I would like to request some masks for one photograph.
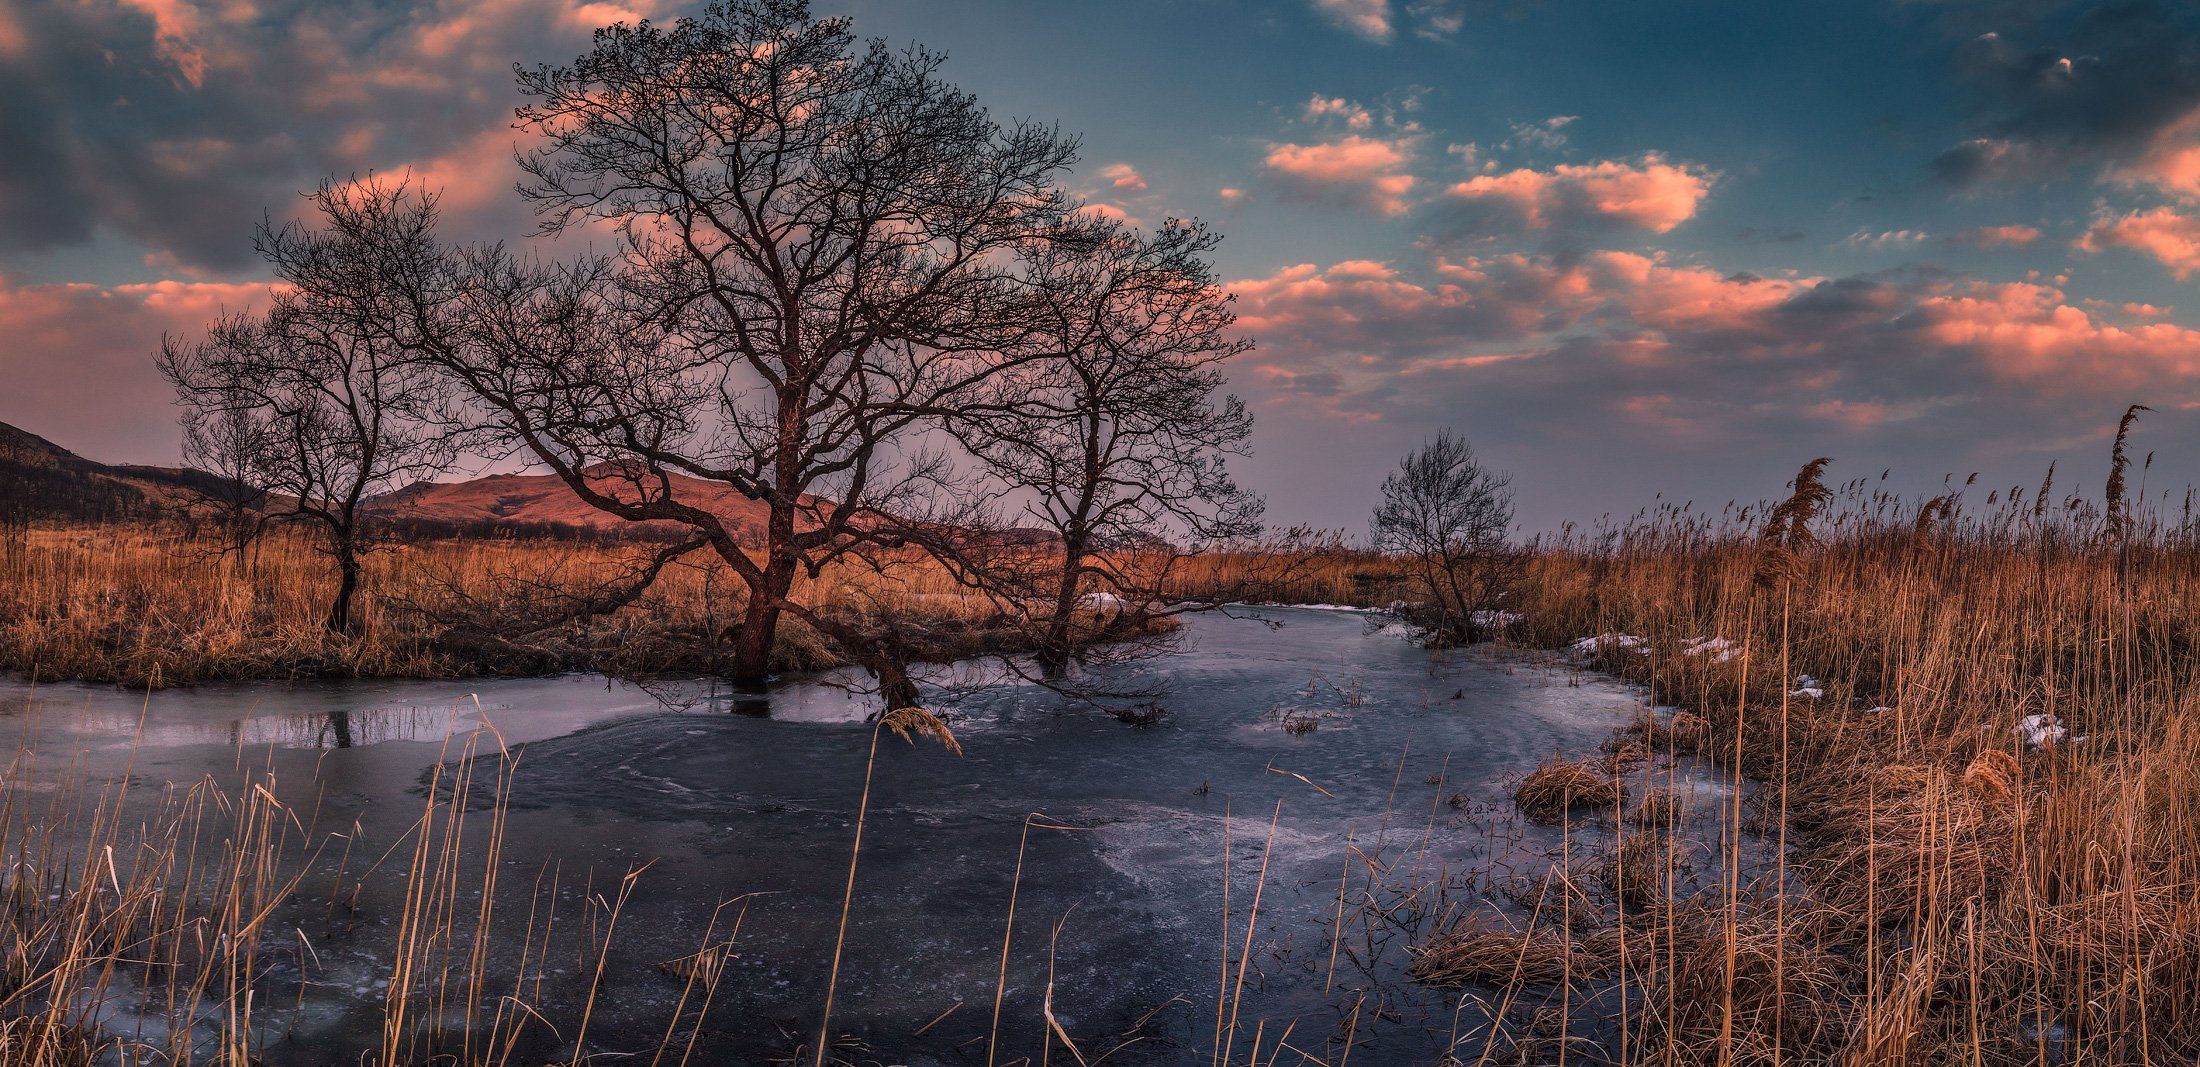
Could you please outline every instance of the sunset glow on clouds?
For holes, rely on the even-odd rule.
[[[1663,235],[1689,219],[1709,192],[1717,175],[1700,167],[1671,164],[1653,152],[1638,161],[1602,161],[1585,165],[1562,164],[1544,172],[1525,168],[1474,177],[1450,186],[1448,196],[1463,203],[1499,205],[1522,227],[1537,229],[1583,223],[1624,225]]]
[[[1417,179],[1404,169],[1413,159],[1408,142],[1353,135],[1335,141],[1305,145],[1290,143],[1274,145],[1263,161],[1271,173],[1288,189],[1312,198],[1332,197],[1388,215],[1400,215],[1411,209],[1410,195]]]
[[[1806,16],[1783,5],[1555,0],[1500,10],[1445,0],[1221,0],[1199,5],[836,0],[860,33],[942,49],[943,73],[994,111],[1080,133],[1086,158],[1064,183],[1090,212],[1147,226],[1199,216],[1227,235],[1218,262],[1255,349],[1231,373],[1261,420],[1245,472],[1281,520],[1356,525],[1380,467],[1442,426],[1454,427],[1519,476],[1525,517],[1539,525],[1634,507],[1656,491],[1724,498],[1772,492],[1802,459],[1829,454],[1851,469],[1894,467],[1919,487],[1974,470],[2035,480],[2049,461],[2091,463],[2124,404],[2153,404],[2165,478],[2200,478],[2199,422],[2200,285],[2200,10],[2162,3],[1838,0]],[[324,179],[404,172],[440,190],[454,237],[528,241],[535,219],[515,195],[512,64],[570,60],[604,22],[690,11],[677,1],[27,0],[0,11],[0,242],[0,327],[8,338],[0,416],[104,459],[166,461],[178,440],[152,347],[265,295],[251,229],[300,211],[299,192]]]

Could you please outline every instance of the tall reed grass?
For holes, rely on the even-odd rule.
[[[1526,930],[1467,916],[1427,935],[1414,966],[1426,980],[1510,989],[1517,1010],[1460,1061],[1563,1053],[1564,1035],[1598,1031],[1601,1054],[1632,1063],[2190,1063],[2200,1052],[2200,635],[2200,541],[2188,506],[2098,505],[2014,489],[1989,491],[1975,512],[1959,490],[1927,501],[1905,500],[1863,480],[1826,488],[1809,468],[1789,499],[1707,516],[1674,506],[1538,544],[1519,594],[1513,643],[1572,653],[1647,687],[1661,706],[1616,743],[1704,759],[1757,785],[1708,819],[1721,843],[1762,832],[1772,846],[1768,867],[1748,871],[1732,847],[1708,890],[1669,891],[1689,846],[1671,811],[1632,809],[1580,757],[1557,760],[1522,785],[1525,811],[1598,821],[1608,844],[1554,873],[1539,901],[1571,916]],[[1662,760],[1611,769],[1612,784],[1646,786]],[[1563,1002],[1575,1015],[1554,1025],[1547,1013]]]

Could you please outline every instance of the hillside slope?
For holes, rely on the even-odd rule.
[[[94,521],[148,517],[167,512],[220,489],[222,481],[214,475],[192,469],[104,464],[84,458],[44,438],[11,425],[0,423],[0,518],[16,521],[35,520]]]
[[[385,521],[431,533],[574,534],[616,538],[684,536],[686,528],[675,522],[630,522],[600,510],[581,500],[554,474],[501,474],[454,482],[422,482],[377,498],[368,505],[372,513]],[[723,484],[683,476],[673,476],[682,499],[705,507],[722,517],[738,540],[751,543],[762,541],[769,508]],[[607,466],[590,469],[590,482],[616,490],[614,469]]]

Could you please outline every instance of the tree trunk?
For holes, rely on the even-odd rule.
[[[1048,677],[1056,676],[1067,669],[1073,654],[1074,614],[1078,606],[1078,588],[1084,554],[1081,538],[1071,537],[1065,539],[1063,563],[1056,590],[1054,608],[1037,652],[1037,660]]]
[[[343,634],[351,632],[352,602],[359,586],[361,568],[355,548],[346,540],[340,540],[335,551],[339,572],[339,586],[326,620],[326,628],[330,633]]]
[[[795,561],[790,558],[775,558],[769,563],[758,585],[752,585],[735,640],[729,677],[737,681],[761,681],[767,676],[778,623],[795,574]]]

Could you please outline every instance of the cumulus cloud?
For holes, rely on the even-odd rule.
[[[1148,189],[1148,183],[1129,163],[1118,162],[1107,165],[1099,170],[1100,176],[1108,181],[1113,189],[1127,192],[1140,192]]]
[[[1389,41],[1393,34],[1393,15],[1389,0],[1313,0],[1314,8],[1336,25],[1370,40],[1380,42]]]
[[[1661,235],[1692,218],[1717,179],[1716,172],[1691,164],[1670,162],[1653,152],[1633,161],[1604,161],[1583,165],[1563,164],[1547,170],[1525,168],[1482,174],[1450,186],[1446,197],[1460,211],[1460,226],[1477,233],[1511,229],[1587,231],[1631,228]]]
[[[2096,253],[2112,247],[2138,251],[2157,260],[2179,281],[2187,281],[2200,266],[2200,220],[2168,207],[2159,208],[2099,219],[2078,239],[2077,246],[2082,251]]]
[[[1303,117],[1310,122],[1332,119],[1341,121],[1352,130],[1364,130],[1373,127],[1374,115],[1365,107],[1341,97],[1325,97],[1316,93],[1303,108]]]
[[[1897,249],[1913,247],[1925,241],[1930,236],[1926,231],[1911,229],[1897,229],[1877,232],[1861,230],[1844,239],[1842,244],[1852,248],[1879,249]]]
[[[1564,130],[1579,119],[1576,115],[1556,115],[1537,122],[1512,124],[1512,134],[1499,146],[1504,149],[1549,150],[1563,147],[1568,143],[1569,135]]]
[[[2019,224],[1977,227],[1959,232],[1948,238],[1951,243],[1978,249],[1992,249],[2022,247],[2029,245],[2041,239],[2042,231],[2034,226]]]
[[[1263,162],[1270,177],[1285,190],[1306,199],[1351,203],[1384,215],[1400,215],[1410,210],[1415,177],[1405,171],[1413,158],[1412,142],[1407,138],[1381,138],[1354,134],[1332,141],[1309,144],[1283,143],[1272,145]]]

